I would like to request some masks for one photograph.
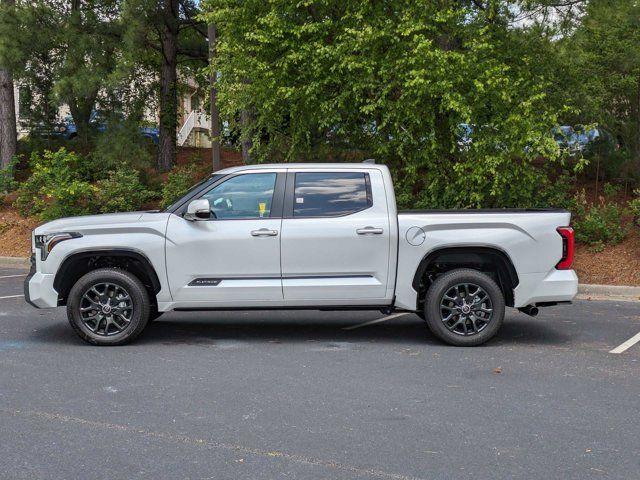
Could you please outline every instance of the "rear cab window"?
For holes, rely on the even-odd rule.
[[[334,217],[350,215],[369,208],[373,205],[369,173],[357,172],[296,172],[294,184],[293,213],[294,218]]]

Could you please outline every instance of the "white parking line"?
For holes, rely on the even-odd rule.
[[[407,312],[403,313],[400,313],[384,317],[366,322],[359,324],[347,327],[344,327],[341,329],[346,330],[351,330],[362,327],[374,324],[379,323],[408,314]]]
[[[25,277],[27,275],[23,274],[18,274],[20,275],[10,275],[0,276],[0,279],[9,278],[21,277]]]
[[[640,342],[640,332],[609,352],[610,353],[614,354],[618,354],[622,353],[637,343]]]
[[[4,299],[8,299],[15,298],[24,297],[24,295],[22,294],[20,295],[16,295],[4,296],[0,297],[0,300]]]

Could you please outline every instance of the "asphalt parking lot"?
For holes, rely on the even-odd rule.
[[[608,352],[640,332],[640,302],[577,301],[573,306],[547,308],[535,319],[510,309],[500,334],[485,347],[451,348],[434,341],[420,318],[410,314],[356,328],[349,328],[383,317],[377,312],[272,312],[169,313],[150,325],[137,342],[125,347],[94,348],[79,341],[68,326],[64,309],[36,310],[21,299],[23,271],[0,268],[0,478],[13,479],[397,479],[609,479],[640,478],[640,342],[617,355]]]

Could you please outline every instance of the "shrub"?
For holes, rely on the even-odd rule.
[[[41,155],[36,152],[32,153],[30,160],[31,176],[20,185],[15,205],[23,216],[37,215],[44,220],[49,220],[65,216],[70,216],[90,213],[95,210],[94,196],[97,189],[86,180],[87,174],[90,168],[86,158],[62,148],[55,152],[46,151]]]
[[[606,182],[603,187],[603,191],[605,198],[609,199],[613,199],[616,195],[618,195],[621,190],[621,186]]]
[[[151,199],[153,195],[152,192],[148,191],[140,181],[139,173],[133,170],[120,169],[115,171],[110,172],[108,178],[97,182],[97,204],[98,208],[101,213],[132,211],[138,210],[143,204]]]
[[[14,157],[5,168],[0,168],[0,206],[4,204],[6,194],[13,191],[17,187],[17,183],[14,176],[15,174],[15,168],[18,161],[17,157]]]
[[[13,157],[9,163],[5,168],[0,168],[0,195],[8,193],[12,191],[17,187],[17,183],[14,178],[16,166],[18,162],[17,157]]]
[[[191,165],[175,168],[168,176],[167,181],[162,188],[162,198],[161,205],[163,208],[168,206],[186,192],[194,183],[194,178],[196,174],[196,168],[192,163]]]
[[[636,225],[640,226],[640,188],[634,191],[635,198],[631,200],[628,204],[630,211],[633,216],[634,222]]]
[[[574,198],[574,206],[573,210],[574,214],[573,224],[577,241],[591,246],[598,251],[602,249],[605,244],[615,244],[619,243],[624,239],[626,232],[622,224],[622,210],[617,204],[604,202],[596,206],[590,206],[586,200],[586,196],[584,190]]]
[[[126,166],[131,166],[137,170],[152,167],[155,147],[152,142],[141,135],[137,123],[129,119],[121,122],[117,119],[107,125],[106,131],[97,137],[95,150],[92,155],[94,160],[95,168],[99,171],[106,172],[120,169]]]

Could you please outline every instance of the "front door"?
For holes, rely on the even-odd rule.
[[[274,302],[282,302],[283,295],[281,282],[280,259],[281,217],[284,182],[284,172],[260,171],[242,173],[224,178],[199,197],[209,200],[211,214],[209,220],[189,221],[178,215],[172,215],[168,221],[166,237],[166,257],[169,287],[177,308],[256,306],[264,306]]]
[[[389,281],[390,228],[388,211],[381,172],[374,170],[352,171],[315,171],[303,169],[297,171],[289,169],[282,232],[282,266],[284,299],[288,302],[314,301],[316,305],[376,305],[389,303],[387,288]]]

